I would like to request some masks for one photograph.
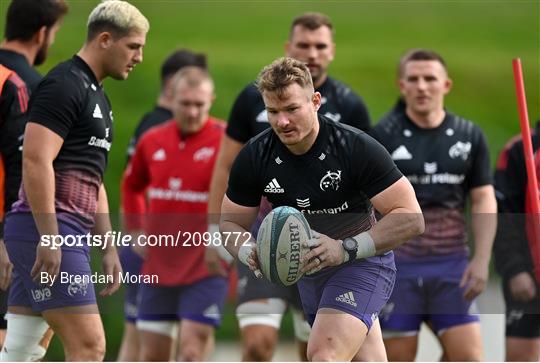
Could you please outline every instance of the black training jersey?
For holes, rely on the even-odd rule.
[[[0,49],[0,63],[15,73],[6,81],[0,95],[0,154],[3,160],[5,175],[4,194],[4,211],[7,212],[11,209],[11,205],[16,201],[22,176],[22,139],[27,119],[27,110],[29,98],[31,94],[41,79],[40,75],[29,63],[26,57],[19,53],[10,50]]]
[[[437,128],[429,129],[420,128],[413,123],[404,112],[392,112],[379,122],[370,134],[386,147],[401,172],[409,179],[415,190],[416,196],[423,211],[426,227],[424,234],[404,244],[395,250],[397,257],[457,254],[467,253],[466,238],[466,225],[463,214],[467,195],[472,188],[492,184],[487,144],[481,129],[471,122],[460,117],[447,112],[443,122]]]
[[[110,103],[102,87],[89,67],[80,57],[75,56],[70,60],[60,64],[50,71],[40,83],[30,102],[29,122],[37,123],[51,130],[63,138],[64,142],[53,164],[55,172],[56,191],[55,200],[57,212],[73,213],[88,220],[95,213],[98,193],[106,166],[113,135],[112,128],[113,118]],[[21,203],[18,208],[27,208],[26,198],[23,191],[20,195]]]
[[[128,146],[127,152],[128,160],[133,156],[138,141],[143,134],[148,130],[153,127],[161,124],[173,118],[172,112],[169,110],[160,106],[156,106],[153,110],[145,114],[138,124]]]
[[[322,96],[322,105],[318,112],[333,121],[350,125],[364,131],[368,131],[370,127],[370,120],[367,108],[363,100],[346,85],[334,79],[327,77],[326,81],[316,91],[320,92]],[[263,99],[256,87],[254,82],[245,88],[236,99],[230,114],[226,131],[227,135],[238,142],[245,143],[251,138],[270,127],[266,110]]]
[[[506,281],[521,272],[527,271],[532,273],[534,264],[530,251],[540,247],[540,236],[535,236],[532,227],[532,218],[528,219],[526,215],[532,216],[531,204],[534,198],[540,198],[540,193],[532,196],[528,188],[529,179],[527,173],[524,154],[522,137],[518,136],[511,139],[505,146],[498,158],[495,176],[495,184],[499,213],[497,234],[494,244],[495,267]],[[537,178],[540,186],[540,121],[536,124],[536,129],[531,132],[533,151],[535,155],[534,161],[536,166]]]
[[[284,206],[293,206],[304,213],[312,229],[338,239],[357,234],[370,228],[375,222],[371,198],[390,186],[402,176],[385,149],[365,133],[347,125],[340,125],[319,114],[320,130],[314,145],[308,152],[302,155],[294,155],[280,142],[278,136],[270,129],[251,139],[241,151],[235,161],[230,174],[227,195],[233,202],[245,206],[258,206],[262,195],[266,197],[273,207]]]

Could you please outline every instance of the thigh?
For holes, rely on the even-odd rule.
[[[221,277],[209,277],[189,285],[182,287],[180,295],[178,308],[180,320],[189,320],[215,327],[220,325],[223,307],[227,295],[228,287],[228,279]]]
[[[147,330],[138,330],[139,342],[139,361],[168,361],[170,358],[173,339],[170,335],[162,334],[159,332]],[[163,322],[153,322],[159,324]]]
[[[379,319],[373,323],[373,324],[363,343],[353,359],[355,361],[375,361],[382,362],[388,360],[384,343],[383,343],[381,327],[380,326]]]
[[[130,283],[125,285],[124,294],[124,315],[125,321],[134,324],[136,323],[138,312],[138,306],[139,298],[138,300],[139,288],[140,284],[134,283]]]
[[[439,334],[439,339],[448,360],[451,361],[483,361],[484,359],[483,346],[481,334],[480,324],[478,321],[450,327]]]
[[[536,362],[540,361],[540,338],[527,338],[507,337],[505,342],[506,348],[506,357],[505,361],[527,361]]]

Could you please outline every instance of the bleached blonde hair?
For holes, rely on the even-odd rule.
[[[93,40],[98,34],[106,31],[111,33],[112,37],[119,38],[126,36],[133,31],[146,34],[149,29],[149,23],[145,16],[134,6],[126,1],[114,0],[104,0],[97,6],[93,10],[89,16],[87,24],[88,30],[87,41]]]

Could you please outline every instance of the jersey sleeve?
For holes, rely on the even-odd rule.
[[[468,176],[468,185],[469,189],[493,184],[489,155],[489,152],[484,134],[478,127],[475,127],[475,134],[474,141],[476,145],[472,168]]]
[[[49,129],[65,139],[70,130],[78,119],[82,111],[83,97],[80,87],[75,81],[69,78],[46,78],[39,84],[37,89],[32,95],[29,112],[29,122],[37,123]]]
[[[250,144],[247,144],[240,152],[236,158],[231,169],[226,194],[229,199],[235,203],[243,206],[256,207],[260,205],[261,194],[258,187],[258,183],[255,177],[257,173],[253,160],[254,155]]]
[[[353,167],[357,173],[356,178],[357,185],[370,199],[386,189],[396,182],[403,176],[393,161],[385,148],[375,140],[366,134],[362,134],[360,139],[355,147]]]
[[[356,95],[355,93],[351,92],[347,98],[346,102],[347,110],[346,117],[343,122],[358,129],[369,132],[371,128],[371,122],[369,114],[367,107],[365,103],[360,96]]]
[[[249,125],[251,116],[249,106],[251,104],[250,95],[250,85],[241,92],[235,101],[229,117],[226,130],[226,134],[233,139],[243,144],[244,144],[251,138]]]

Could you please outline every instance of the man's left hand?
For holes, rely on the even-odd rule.
[[[300,272],[303,274],[312,274],[326,267],[339,265],[345,262],[346,257],[346,253],[340,241],[314,231],[312,231],[312,238],[303,246],[311,248],[311,251],[306,254],[302,259],[303,266]]]
[[[466,287],[463,295],[466,300],[471,300],[478,296],[485,288],[487,283],[489,271],[489,259],[485,259],[481,258],[475,256],[469,263],[462,277],[460,284],[461,288]]]
[[[111,276],[112,282],[108,283],[106,287],[100,292],[100,296],[110,296],[119,289],[120,285],[120,279],[122,271],[121,265],[119,259],[116,248],[110,247],[105,249],[104,253],[102,257],[102,263],[103,273],[108,276]]]

